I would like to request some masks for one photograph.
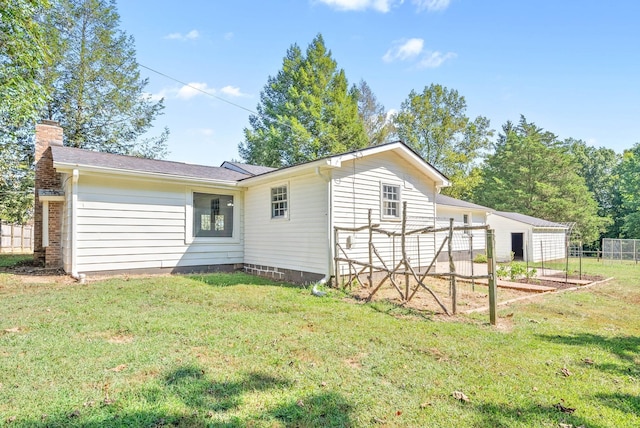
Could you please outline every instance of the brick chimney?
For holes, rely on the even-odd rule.
[[[57,268],[62,267],[62,234],[61,236],[63,206],[64,202],[46,195],[53,193],[62,194],[62,183],[60,174],[55,171],[50,146],[63,146],[63,130],[56,121],[44,120],[36,124],[35,143],[35,195],[34,218],[34,257],[48,268]]]

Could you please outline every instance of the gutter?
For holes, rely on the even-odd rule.
[[[178,181],[183,181],[202,184],[218,184],[233,187],[243,187],[236,181],[225,180],[210,178],[199,178],[195,177],[170,174],[124,170],[116,168],[83,166],[84,165],[54,162],[54,168],[57,170],[76,170],[81,169],[85,172],[92,173],[108,173],[112,175],[161,179],[172,179]]]

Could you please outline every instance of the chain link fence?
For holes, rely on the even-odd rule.
[[[602,258],[604,261],[631,262],[637,264],[640,260],[640,239],[624,239],[604,238],[602,242]]]

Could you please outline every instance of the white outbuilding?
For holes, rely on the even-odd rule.
[[[496,259],[501,262],[508,261],[512,259],[537,263],[564,259],[566,254],[568,226],[518,213],[493,211],[487,214],[487,224],[495,231]]]

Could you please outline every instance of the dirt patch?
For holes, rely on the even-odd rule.
[[[409,302],[404,302],[398,291],[387,279],[369,301],[375,302],[380,301],[386,301],[407,309],[433,314],[444,314],[443,310],[434,297],[420,286]],[[456,286],[457,292],[457,311],[461,312],[476,308],[486,307],[489,303],[488,298],[488,285],[457,280]],[[430,277],[425,282],[450,313],[452,310],[452,297],[449,280],[434,277]],[[375,283],[373,288],[353,286],[351,294],[357,301],[368,301],[371,294],[376,285]],[[504,301],[528,295],[531,293],[516,290],[499,289],[498,294],[498,301]],[[406,294],[405,277],[398,277],[396,282],[402,292]],[[409,280],[410,296],[418,283],[411,276]]]
[[[346,366],[356,369],[361,369],[362,367],[361,361],[366,357],[366,354],[361,354],[345,359],[344,362]]]
[[[5,267],[0,270],[0,272],[6,273],[12,275],[14,279],[18,280],[23,284],[66,284],[73,283],[76,281],[68,275],[61,269],[56,269],[44,268],[37,262],[33,260],[26,260],[9,267]]]
[[[106,340],[110,343],[115,344],[128,344],[133,342],[134,340],[134,336],[130,335],[119,334],[110,337]]]

